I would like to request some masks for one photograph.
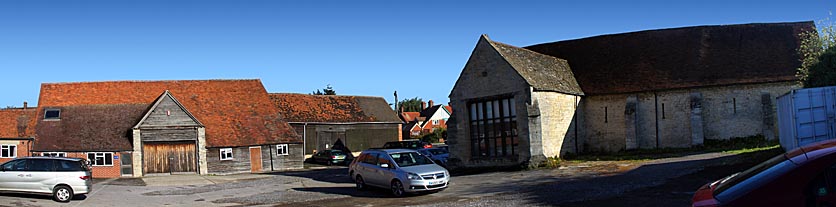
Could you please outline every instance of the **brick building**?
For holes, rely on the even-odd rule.
[[[796,87],[795,69],[801,65],[796,50],[799,44],[799,33],[816,29],[812,22],[778,23],[688,27],[615,34],[540,44],[521,48],[493,41],[486,36],[481,37],[450,94],[452,109],[461,112],[453,115],[448,123],[448,141],[451,151],[450,165],[461,167],[538,165],[548,157],[558,157],[567,153],[604,152],[638,149],[690,147],[703,144],[704,140],[763,135],[771,139],[775,137],[774,98]]]
[[[0,109],[0,163],[2,163],[18,157],[30,156],[30,150],[32,146],[34,138],[34,128],[32,124],[35,120],[36,112],[35,108],[29,108],[25,102],[23,108],[12,108]]]
[[[422,110],[418,112],[400,112],[399,117],[404,124],[403,131],[405,137],[417,137],[423,134],[433,133],[437,129],[446,129],[447,125],[446,123],[452,113],[452,108],[443,104],[435,105],[434,101],[430,100],[427,102],[422,104]]]

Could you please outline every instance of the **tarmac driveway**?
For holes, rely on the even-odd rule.
[[[708,153],[681,157],[640,162],[612,161],[602,161],[571,163],[557,169],[486,173],[452,177],[449,189],[437,193],[410,196],[405,198],[392,198],[385,189],[357,191],[347,175],[345,167],[333,167],[315,170],[260,174],[244,174],[217,176],[179,175],[150,177],[139,179],[130,178],[98,180],[89,196],[65,204],[52,201],[48,196],[34,196],[14,194],[0,194],[0,206],[242,206],[262,205],[267,206],[522,206],[551,206],[580,201],[612,198],[632,190],[661,185],[672,179],[697,172],[705,167],[724,165],[735,159],[732,155],[720,153]]]

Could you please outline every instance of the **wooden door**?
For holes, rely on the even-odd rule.
[[[253,172],[261,172],[262,168],[262,161],[261,150],[260,146],[258,147],[250,147],[249,150],[250,154],[251,170]]]
[[[164,143],[143,143],[143,166],[145,173],[172,173],[195,172],[197,168],[196,165],[195,142],[166,142]]]

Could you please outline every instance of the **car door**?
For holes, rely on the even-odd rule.
[[[391,180],[396,177],[395,173],[394,171],[395,167],[389,155],[385,153],[381,153],[378,157],[377,171],[375,171],[375,177],[379,178],[379,183],[383,186],[389,186]],[[384,168],[382,165],[387,164],[389,168]]]
[[[26,185],[29,190],[33,192],[49,193],[53,190],[51,188],[56,184],[55,182],[56,174],[52,171],[54,171],[54,160],[50,159],[29,159],[29,162],[27,164],[27,171],[25,175],[27,179]]]
[[[380,153],[369,153],[368,156],[365,156],[360,165],[362,166],[362,171],[361,175],[362,175],[366,183],[376,186],[380,186],[379,178],[376,176],[377,168],[377,158]]]
[[[22,186],[25,177],[24,172],[27,163],[25,159],[19,159],[10,161],[0,166],[0,190],[11,191],[24,191],[25,187],[26,186]]]

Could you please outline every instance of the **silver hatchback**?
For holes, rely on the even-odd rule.
[[[12,160],[0,165],[0,191],[41,194],[51,194],[54,200],[61,202],[69,202],[76,195],[86,194],[92,190],[92,175],[89,167],[84,159],[76,158],[40,157],[27,157]]]
[[[444,168],[436,164],[428,158],[414,150],[404,149],[375,149],[363,151],[349,166],[349,176],[354,180],[358,190],[362,190],[368,186],[372,186],[391,189],[393,195],[400,197],[408,193],[427,191],[440,191],[447,187],[450,180],[449,172]]]

